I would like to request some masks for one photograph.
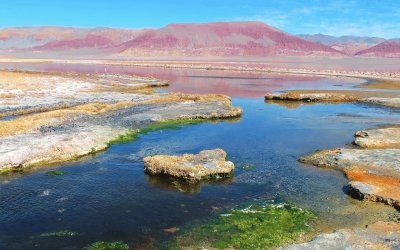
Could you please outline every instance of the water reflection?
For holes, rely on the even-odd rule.
[[[211,70],[181,69],[154,67],[137,67],[113,65],[68,64],[52,63],[30,64],[14,64],[0,63],[0,68],[7,69],[38,70],[38,71],[61,72],[100,73],[111,73],[126,74],[142,76],[151,76],[162,79],[169,80],[171,84],[168,91],[177,92],[193,93],[204,94],[211,93],[228,95],[234,98],[257,98],[262,97],[268,92],[273,92],[288,89],[349,89],[356,85],[360,84],[364,80],[339,77],[328,77],[305,75],[292,75],[272,73]]]
[[[160,176],[150,175],[146,174],[146,179],[151,186],[157,188],[163,189],[168,191],[172,191],[184,193],[189,194],[195,194],[200,192],[202,186],[219,185],[227,185],[232,184],[234,179],[233,176],[228,177],[217,180],[213,179],[214,180],[205,180],[195,183],[190,183],[186,181],[173,178],[166,176]]]

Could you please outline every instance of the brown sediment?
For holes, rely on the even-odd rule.
[[[356,88],[363,88],[380,89],[395,90],[399,90],[400,88],[400,80],[387,80],[377,79],[367,83],[356,86]]]

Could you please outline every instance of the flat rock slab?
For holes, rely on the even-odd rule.
[[[351,181],[349,184],[349,194],[355,198],[380,202],[399,208],[400,202],[400,149],[392,149],[339,149],[319,151],[309,156],[300,158],[302,162],[321,167],[326,167],[338,169],[343,171]]]
[[[265,95],[265,100],[273,100],[294,101],[317,102],[330,102],[334,103],[353,102],[357,102],[374,104],[392,107],[400,107],[400,93],[396,92],[360,91],[346,90],[292,90],[282,93],[269,93]]]
[[[387,128],[371,129],[359,131],[355,134],[355,138],[354,143],[359,146],[363,148],[400,148],[400,127],[391,127]]]
[[[377,222],[365,228],[347,229],[342,229],[331,233],[321,234],[317,236],[309,242],[297,244],[294,244],[279,248],[281,250],[283,249],[288,250],[303,250],[310,249],[323,250],[328,249],[332,250],[355,249],[400,249],[400,224],[393,222]]]
[[[152,174],[161,174],[193,181],[200,181],[201,179],[208,178],[211,176],[225,176],[232,172],[234,168],[234,163],[225,160],[227,155],[225,151],[221,149],[215,149],[213,150],[206,150],[202,151],[197,154],[184,154],[180,156],[160,155],[150,156],[144,158],[144,166],[145,172]]]
[[[333,168],[345,171],[356,170],[370,172],[371,174],[395,177],[400,177],[400,149],[360,149],[340,148],[338,149],[317,151],[317,152],[309,156],[303,157],[299,160],[302,162],[311,164],[320,167],[326,167]]]

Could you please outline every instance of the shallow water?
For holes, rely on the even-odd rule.
[[[108,151],[75,162],[38,169],[22,175],[0,176],[0,249],[59,248],[77,249],[99,240],[122,240],[133,247],[146,248],[155,240],[165,240],[172,236],[162,229],[180,227],[207,219],[211,214],[233,206],[258,200],[271,199],[292,203],[316,212],[319,218],[315,226],[319,230],[329,230],[340,227],[360,225],[389,216],[394,210],[384,205],[363,203],[350,198],[342,191],[348,180],[338,171],[320,169],[298,163],[297,159],[318,149],[337,147],[350,143],[354,132],[361,129],[400,121],[400,112],[394,109],[358,104],[327,104],[301,105],[289,108],[281,103],[264,103],[262,96],[263,92],[287,87],[353,85],[336,79],[326,79],[319,77],[292,78],[292,76],[208,71],[195,71],[141,68],[124,68],[124,72],[135,74],[145,74],[171,80],[170,91],[185,91],[206,93],[216,88],[217,93],[232,94],[234,105],[244,107],[243,118],[233,121],[225,121],[192,125],[178,129],[157,131],[141,136],[138,141],[112,146]],[[143,157],[155,154],[172,154],[191,153],[219,147],[226,150],[229,158],[236,166],[233,178],[214,183],[205,183],[189,188],[163,178],[149,176],[143,173]],[[44,233],[68,230],[79,234],[71,237],[40,237]],[[47,176],[46,172],[54,169],[67,172],[59,176]],[[44,70],[45,65],[35,65],[34,69]],[[255,168],[243,169],[244,164],[252,164]],[[106,72],[114,72],[111,66]]]

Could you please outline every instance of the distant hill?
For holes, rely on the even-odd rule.
[[[91,28],[57,27],[24,27],[0,29],[0,54],[5,55],[17,55],[21,57],[29,56],[38,57],[50,57],[101,58],[166,57],[259,57],[282,55],[287,56],[307,56],[312,55],[335,56],[353,56],[400,57],[398,50],[399,40],[387,40],[376,37],[367,37],[347,36],[337,37],[320,34],[312,35],[292,35],[261,22],[215,22],[213,23],[195,23],[171,24],[159,29],[139,29]]]
[[[400,39],[391,39],[378,44],[374,46],[364,50],[357,52],[356,55],[363,56],[384,57],[400,57]]]
[[[316,54],[339,55],[339,52],[329,47],[302,39],[279,30],[260,22],[218,22],[214,23],[194,24],[171,24],[158,30],[150,30],[129,41],[124,43],[119,46],[119,50],[122,55],[129,56],[158,56],[163,55],[186,56],[258,56],[281,55],[309,55]]]
[[[380,43],[387,41],[383,38],[375,37],[369,37],[347,36],[342,36],[338,37],[320,34],[313,35],[297,35],[306,40],[322,44],[343,52],[349,55],[353,55],[362,50],[364,50]]]
[[[144,30],[124,29],[100,28],[84,29],[86,28],[58,27],[23,27],[21,28],[14,28],[0,29],[0,49],[27,49],[50,50],[62,50],[71,48],[92,47],[99,47],[117,45],[134,38],[139,33]]]

